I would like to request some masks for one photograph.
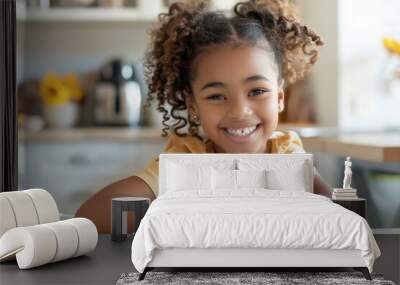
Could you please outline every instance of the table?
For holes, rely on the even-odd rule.
[[[302,137],[302,139],[305,149],[310,152],[320,152],[332,154],[345,157],[349,156],[357,159],[376,162],[400,162],[400,132],[391,132],[387,133],[368,133],[346,134],[329,137]]]
[[[400,130],[392,130],[394,131],[380,132],[338,133],[320,137],[316,136],[302,137],[303,144],[307,152],[326,154],[334,156],[337,171],[333,175],[337,176],[334,187],[341,187],[343,176],[344,161],[347,155],[351,157],[353,174],[352,183],[352,187],[358,189],[357,196],[364,198],[368,201],[367,215],[366,215],[368,223],[374,228],[386,227],[384,221],[390,221],[389,227],[400,227],[400,220],[397,218],[392,222],[386,212],[390,210],[390,215],[398,215],[397,205],[392,205],[394,201],[398,201],[400,193],[395,191],[400,189],[394,185],[391,192],[378,185],[373,187],[371,181],[371,175],[377,174],[400,178]],[[386,213],[382,216],[380,213]]]
[[[115,284],[122,273],[135,271],[134,267],[131,260],[131,247],[133,236],[131,235],[123,242],[115,242],[111,241],[111,235],[100,235],[96,249],[92,252],[86,255],[25,270],[20,270],[17,265],[16,261],[0,263],[0,284],[4,285],[9,284],[98,284]]]
[[[133,238],[132,234],[123,242],[111,242],[111,235],[99,235],[99,239],[98,244],[95,250],[87,255],[54,263],[49,264],[26,270],[19,270],[16,261],[4,263],[0,263],[0,285],[34,284],[115,284],[122,273],[131,272],[136,271],[131,261],[131,245]],[[385,259],[381,258],[377,259],[375,266],[376,273],[384,273],[386,278],[396,281],[400,280],[399,272],[393,269],[399,263],[393,264],[393,257],[397,252],[388,251],[393,253]],[[380,249],[384,246],[383,241],[377,239]],[[373,234],[382,234],[381,231]],[[305,271],[313,271],[311,268]],[[337,269],[332,268],[333,272]]]

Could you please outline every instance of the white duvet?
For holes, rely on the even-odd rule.
[[[152,260],[154,249],[175,248],[301,248],[333,249],[359,249],[367,267],[371,273],[374,261],[381,254],[369,226],[364,218],[334,203],[326,197],[306,192],[253,189],[232,192],[220,192],[219,196],[203,194],[199,196],[197,191],[190,191],[166,193],[160,196],[152,202],[133,239],[131,256],[133,264],[138,271],[142,272],[148,263]]]

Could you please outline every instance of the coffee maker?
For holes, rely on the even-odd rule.
[[[140,120],[142,97],[139,81],[134,65],[119,58],[114,58],[104,65],[100,71],[99,77],[95,85],[94,100],[94,121],[95,125],[112,126],[138,126]]]

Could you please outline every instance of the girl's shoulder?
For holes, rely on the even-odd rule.
[[[168,135],[168,138],[166,144],[163,150],[163,152],[168,153],[203,153],[207,152],[206,145],[203,141],[196,137],[191,135],[181,136],[180,136],[176,134],[172,133]]]
[[[289,130],[283,130],[281,131],[274,131],[271,136],[268,142],[268,149],[270,153],[305,153],[301,139],[299,135],[295,131]]]
[[[162,152],[165,153],[207,153],[214,152],[214,150],[212,142],[208,140],[205,142],[196,137],[191,135],[181,136],[172,133],[168,135],[167,142]],[[274,131],[268,141],[267,144],[268,153],[305,153],[301,139],[299,135],[295,131],[289,130],[284,130],[280,131]]]

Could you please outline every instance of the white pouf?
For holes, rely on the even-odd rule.
[[[73,218],[73,219],[26,227],[20,227],[14,228],[6,232],[0,239],[0,261],[10,260],[16,257],[18,265],[20,269],[26,269],[39,266],[45,264],[83,255],[93,250],[97,244],[98,238],[96,226],[89,220],[84,218]]]
[[[27,189],[29,190],[5,192],[0,193],[0,262],[16,259],[20,269],[26,269],[83,255],[95,249],[98,241],[98,234],[97,229],[94,223],[88,219],[84,218],[76,218],[60,221],[59,218],[59,211],[55,201],[49,192],[43,189]]]

